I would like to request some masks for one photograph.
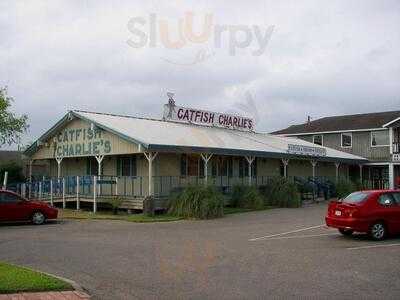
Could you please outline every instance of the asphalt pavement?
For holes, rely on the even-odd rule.
[[[325,204],[321,204],[299,209],[276,209],[232,215],[217,220],[143,224],[120,221],[87,220],[81,221],[65,220],[41,226],[23,225],[0,225],[0,260],[23,265],[74,280],[87,289],[94,299],[261,299],[286,298],[351,299],[400,299],[400,238],[392,238],[383,242],[373,242],[363,235],[343,237],[335,230],[324,227]]]

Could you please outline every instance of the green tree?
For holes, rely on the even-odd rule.
[[[20,136],[26,131],[28,127],[27,122],[27,116],[23,115],[19,117],[10,111],[12,101],[14,101],[12,97],[8,96],[7,91],[7,87],[3,87],[5,88],[0,88],[0,148],[6,144],[10,145],[14,143],[18,143],[20,140]]]

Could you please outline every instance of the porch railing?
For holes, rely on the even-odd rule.
[[[54,198],[93,197],[94,191],[94,176],[71,176],[60,178],[51,178],[39,181],[10,185],[9,189],[13,190],[27,198],[48,200]],[[96,176],[96,197],[108,197],[119,196],[127,198],[142,198],[148,195],[148,177],[132,176]],[[204,184],[205,177],[191,176],[153,176],[153,189],[155,197],[167,197],[174,191],[195,184]],[[313,192],[319,195],[323,193],[327,189],[331,189],[335,181],[335,177],[288,177],[289,180],[297,184],[302,191]],[[229,193],[234,185],[246,185],[250,182],[248,177],[239,177],[219,176],[217,177],[207,177],[207,183],[216,187],[224,193]],[[277,176],[258,176],[251,179],[252,184],[258,186],[266,185]]]

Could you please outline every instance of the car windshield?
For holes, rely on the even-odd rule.
[[[341,201],[344,203],[359,203],[365,200],[370,194],[371,193],[365,192],[356,192],[349,195]]]

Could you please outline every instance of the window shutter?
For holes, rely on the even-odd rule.
[[[229,177],[233,177],[233,160],[232,158],[228,158],[228,175]]]
[[[257,158],[255,158],[252,164],[252,176],[255,177],[257,176]]]
[[[201,158],[199,158],[199,175],[200,177],[204,177],[205,173],[204,175],[204,160]]]
[[[121,161],[120,157],[117,157],[116,162],[117,166],[116,164],[117,174],[117,176],[120,176],[121,174]]]
[[[239,161],[239,177],[244,177],[243,161],[243,158],[240,158]]]
[[[217,176],[217,172],[218,164],[217,160],[213,160],[212,163],[212,169],[211,167],[212,171],[211,169],[212,173],[212,176]]]
[[[137,176],[137,156],[133,156],[131,160],[131,176]]]
[[[88,156],[86,159],[86,173],[87,175],[91,175],[90,168],[90,159]]]
[[[187,155],[183,154],[181,156],[181,176],[186,176],[187,174],[187,163],[186,156]]]

